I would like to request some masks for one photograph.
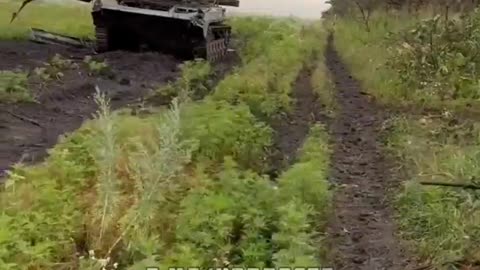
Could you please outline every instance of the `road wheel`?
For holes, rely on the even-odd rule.
[[[110,45],[109,32],[108,28],[104,26],[96,26],[96,51],[102,53],[100,52],[105,52],[109,50],[110,49]]]

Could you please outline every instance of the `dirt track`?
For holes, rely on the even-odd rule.
[[[330,36],[328,46],[325,53],[326,60],[336,85],[336,95],[338,110],[334,119],[330,119],[323,112],[321,102],[312,90],[311,80],[312,70],[305,67],[300,73],[294,86],[293,97],[295,101],[292,112],[281,116],[271,123],[275,131],[274,144],[274,153],[271,158],[272,170],[269,175],[274,178],[294,163],[297,151],[302,145],[312,124],[320,120],[329,127],[334,147],[332,159],[331,178],[338,187],[334,200],[334,212],[329,225],[328,232],[332,267],[339,270],[400,270],[415,269],[415,262],[410,262],[395,235],[395,227],[392,218],[393,211],[388,204],[389,191],[396,186],[397,182],[389,173],[391,163],[384,155],[380,136],[382,124],[387,115],[361,89],[360,85],[350,74],[338,56],[333,44],[333,36]]]
[[[332,126],[332,138],[335,144],[334,153],[332,159],[332,178],[339,186],[334,200],[335,214],[332,219],[329,230],[335,269],[355,269],[374,270],[378,269],[399,270],[411,269],[413,263],[409,261],[395,235],[395,227],[392,218],[393,212],[388,203],[389,189],[395,186],[395,181],[389,172],[390,163],[382,153],[380,135],[381,128],[385,115],[368,96],[363,93],[358,82],[352,78],[337,54],[334,47],[331,35],[326,53],[327,64],[333,75],[336,86],[336,93],[339,110]]]
[[[272,167],[269,173],[272,178],[276,178],[281,172],[295,163],[298,149],[302,146],[309,132],[311,125],[318,121],[325,121],[326,116],[322,114],[322,108],[317,96],[314,92],[311,82],[314,67],[309,67],[305,66],[299,74],[294,85],[292,96],[294,101],[291,113],[279,115],[270,123],[275,133],[274,134],[274,143],[270,163]]]

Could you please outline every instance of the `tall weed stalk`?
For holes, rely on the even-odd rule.
[[[102,242],[106,230],[111,226],[117,211],[119,205],[120,191],[119,182],[115,174],[115,168],[119,152],[116,143],[115,124],[111,113],[109,101],[105,95],[98,89],[94,98],[99,107],[96,117],[98,121],[99,129],[99,134],[96,146],[96,161],[99,168],[99,172],[97,186],[97,193],[98,199],[96,208],[99,213],[100,221],[99,233],[96,244],[97,248]]]
[[[137,151],[131,155],[130,164],[132,175],[135,181],[135,187],[134,204],[128,212],[123,221],[123,233],[114,245],[110,250],[111,251],[124,235],[129,235],[129,241],[142,247],[141,239],[149,239],[154,228],[158,228],[158,219],[160,214],[165,213],[165,218],[168,214],[166,205],[175,200],[176,192],[180,190],[182,183],[177,181],[186,164],[190,162],[191,158],[192,145],[190,141],[180,140],[181,119],[180,116],[180,106],[176,97],[172,103],[171,108],[157,129],[159,140],[151,145],[137,144]],[[134,234],[127,233],[134,228]]]

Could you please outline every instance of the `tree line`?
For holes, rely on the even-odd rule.
[[[479,6],[480,0],[330,0],[326,2],[332,6],[328,11],[324,12],[324,17],[335,15],[336,16],[350,16],[353,14],[360,14],[360,18],[368,32],[370,29],[370,17],[375,10],[383,10],[387,12],[403,10],[413,15],[418,15],[421,9],[430,8],[434,14],[443,14],[448,19],[449,13],[458,12],[464,13],[473,10]]]

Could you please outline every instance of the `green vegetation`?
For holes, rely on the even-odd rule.
[[[169,86],[178,92],[170,107],[140,118],[121,111],[110,112],[108,100],[99,91],[95,97],[100,109],[95,119],[86,123],[77,131],[63,138],[44,163],[33,166],[17,166],[9,175],[5,189],[0,195],[0,269],[78,269],[82,270],[119,269],[141,270],[148,266],[275,266],[322,265],[325,250],[317,250],[322,243],[331,195],[326,177],[330,154],[327,135],[322,126],[314,126],[300,153],[300,161],[277,179],[277,184],[261,174],[266,167],[265,158],[272,139],[272,129],[259,117],[288,110],[291,100],[290,93],[296,76],[303,65],[308,64],[321,51],[325,36],[317,24],[303,28],[299,23],[260,19],[236,19],[233,24],[241,26],[240,33],[250,37],[253,48],[246,45],[242,51],[243,65],[212,89],[208,82],[212,69],[202,61],[185,63],[180,79]],[[197,93],[207,95],[202,101],[194,101]]]
[[[13,13],[17,11],[21,4],[21,1],[8,0],[4,1],[0,1],[0,40],[25,39],[30,35],[30,28],[38,28],[53,32],[81,38],[93,38],[93,23],[91,17],[91,5],[73,1],[67,4],[38,3],[34,2],[28,5],[20,14],[15,21],[10,24],[10,20]]]
[[[329,70],[327,69],[324,57],[322,54],[316,64],[316,68],[315,68],[311,78],[311,83],[315,92],[318,96],[319,101],[325,108],[325,112],[329,114],[330,116],[334,116],[335,112],[337,108],[336,103],[334,90],[335,90],[331,77]]]
[[[176,80],[176,81],[165,86],[160,87],[153,92],[149,98],[162,97],[174,97],[178,95],[178,93],[182,93],[196,99],[202,98],[211,91],[212,86],[209,82],[210,77],[213,76],[213,71],[211,66],[208,62],[199,60],[189,61],[182,64],[180,68],[182,72],[181,78]]]
[[[86,65],[90,75],[98,76],[100,75],[104,76],[107,75],[112,74],[112,72],[108,64],[104,61],[99,61],[95,60],[90,56],[86,56],[83,61]]]
[[[357,78],[361,80],[366,90],[372,93],[380,102],[398,107],[404,112],[410,112],[413,107],[413,114],[406,116],[402,115],[392,119],[388,142],[391,152],[398,157],[399,177],[407,181],[395,200],[401,234],[421,260],[432,263],[434,269],[456,269],[480,262],[480,250],[478,246],[480,231],[480,217],[478,191],[459,188],[424,185],[420,182],[439,182],[469,184],[477,185],[479,149],[478,124],[464,115],[475,114],[478,97],[478,33],[480,13],[476,11],[462,14],[434,15],[420,9],[415,16],[404,11],[390,10],[389,14],[375,9],[369,19],[369,29],[351,18],[342,18],[334,23],[331,19],[327,24],[336,31],[336,44],[343,58]],[[435,111],[434,115],[425,113],[422,109],[429,112]]]
[[[265,148],[271,145],[271,129],[263,123],[257,121],[246,105],[242,105],[233,106],[223,101],[217,102],[206,100],[192,105],[185,109],[184,131],[186,136],[196,138],[199,140],[198,156],[219,162],[222,161],[225,155],[231,156],[245,168],[255,168],[259,171],[263,170],[265,155]]]
[[[52,79],[59,80],[64,77],[64,72],[69,69],[74,69],[78,67],[76,63],[71,60],[65,58],[59,54],[55,54],[52,58],[41,67],[36,67],[33,71],[33,75],[34,75],[45,81],[54,80]]]
[[[372,15],[370,22],[370,31],[366,31],[364,27],[355,20],[347,19],[340,20],[335,24],[336,38],[336,43],[344,59],[350,65],[354,75],[361,79],[367,89],[383,102],[396,105],[400,104],[422,106],[429,108],[462,108],[466,106],[475,107],[477,96],[478,58],[476,53],[478,41],[477,30],[480,13],[467,13],[461,16],[452,16],[447,21],[439,15],[425,18],[421,16],[417,19],[411,15],[400,12],[393,15],[377,12]]]
[[[0,101],[7,102],[32,101],[34,100],[33,96],[28,87],[28,83],[27,74],[24,72],[4,71],[0,71]]]
[[[429,105],[441,104],[448,107],[457,106],[462,107],[478,100],[478,74],[480,59],[477,55],[479,38],[477,30],[480,25],[480,13],[475,12],[466,14],[459,18],[445,21],[438,15],[431,19],[419,22],[410,29],[402,33],[402,44],[390,60],[390,64],[399,75],[400,83],[409,89],[418,89],[414,91],[410,91],[409,96],[415,96],[423,102]]]
[[[281,226],[278,233],[273,238],[281,248],[275,255],[277,268],[287,265],[295,266],[300,265],[313,265],[317,264],[326,265],[327,249],[323,241],[326,224],[331,210],[331,204],[332,190],[329,190],[329,184],[327,180],[331,150],[328,144],[328,136],[323,126],[317,124],[311,128],[310,135],[300,151],[299,161],[279,177],[279,199],[282,203],[279,207]],[[323,261],[318,261],[315,254],[319,254]],[[299,257],[293,256],[296,254],[303,254]]]
[[[316,25],[308,26],[313,29],[306,30],[303,23],[292,20],[280,20],[268,23],[269,19],[264,18],[232,19],[233,28],[237,31],[241,44],[244,39],[246,46],[242,49],[242,56],[243,66],[219,84],[212,97],[216,100],[226,100],[231,103],[244,102],[249,106],[254,114],[260,115],[271,116],[282,110],[289,110],[291,103],[291,92],[293,83],[301,69],[310,61],[323,50],[325,43],[325,38],[319,38],[319,35],[323,35],[323,30]]]
[[[404,98],[407,92],[413,100],[415,97],[414,93],[398,84],[398,74],[393,70],[388,68],[386,64],[390,57],[389,46],[389,37],[397,35],[397,32],[408,27],[413,21],[411,17],[407,15],[403,16],[388,16],[387,14],[377,13],[372,16],[370,23],[370,30],[368,33],[362,24],[359,24],[357,20],[351,19],[342,19],[337,21],[334,27],[335,31],[335,43],[343,59],[349,66],[353,75],[361,81],[367,91],[371,92],[381,101],[387,103],[396,105],[409,102],[412,100]]]
[[[400,223],[405,239],[409,240],[423,260],[432,260],[437,267],[443,266],[447,269],[460,261],[475,262],[480,260],[480,250],[478,244],[480,240],[480,212],[478,206],[478,192],[459,188],[427,186],[419,185],[420,181],[472,184],[478,185],[477,180],[480,148],[478,135],[480,130],[478,124],[473,121],[456,122],[451,116],[432,118],[419,118],[413,117],[396,119],[392,136],[389,143],[392,149],[398,156],[400,161],[408,167],[408,176],[411,180],[406,183],[404,190],[398,197],[398,202]]]

